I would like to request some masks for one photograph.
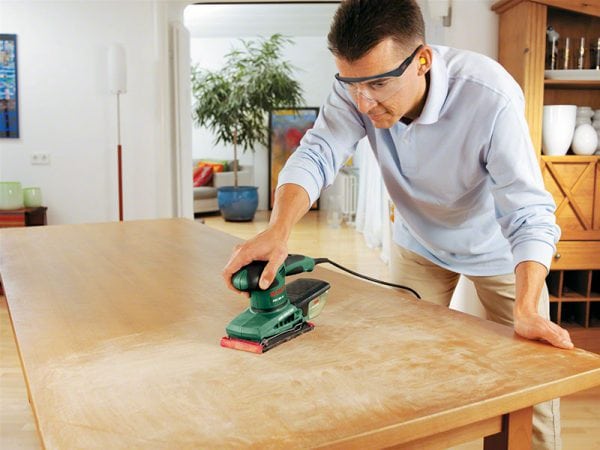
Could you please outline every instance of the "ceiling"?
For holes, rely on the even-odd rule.
[[[258,36],[268,36],[278,32],[287,36],[326,36],[334,13],[338,5],[338,1],[333,3],[281,4],[211,4],[191,5],[186,8],[184,14],[184,23],[190,32],[192,38],[224,37],[231,38]]]

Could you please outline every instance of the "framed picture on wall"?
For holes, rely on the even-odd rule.
[[[19,138],[18,90],[17,61],[17,35],[13,34],[0,34],[0,138]]]
[[[307,130],[313,127],[319,112],[319,108],[313,107],[303,107],[299,108],[279,109],[272,110],[269,117],[269,209],[273,209],[275,188],[277,187],[279,173],[290,156],[295,151],[299,144],[301,139]],[[312,205],[311,209],[315,210],[319,210],[319,201]]]

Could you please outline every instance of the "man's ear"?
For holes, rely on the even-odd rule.
[[[418,73],[420,76],[425,74],[430,70],[433,56],[432,50],[429,46],[425,45],[419,52],[417,56],[418,64]]]

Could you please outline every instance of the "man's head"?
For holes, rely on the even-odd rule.
[[[389,128],[404,116],[414,118],[419,114],[424,104],[427,85],[425,78],[431,64],[431,49],[425,45],[424,24],[420,9],[414,0],[344,0],[336,12],[328,37],[329,47],[333,54],[339,71],[336,77],[354,98],[360,111],[369,115],[375,126],[379,128]]]

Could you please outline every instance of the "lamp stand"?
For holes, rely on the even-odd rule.
[[[120,93],[118,90],[116,94],[117,98],[117,148],[118,170],[118,193],[119,215],[119,221],[123,222],[123,197],[122,174],[122,156],[121,135],[120,122],[121,124],[120,115]]]

